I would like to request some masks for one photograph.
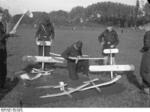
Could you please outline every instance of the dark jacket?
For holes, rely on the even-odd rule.
[[[144,36],[143,43],[144,44],[142,50],[140,51],[144,52],[148,51],[150,48],[150,31],[147,31]]]
[[[69,73],[69,75],[70,79],[75,80],[77,80],[79,78],[77,73],[82,73],[86,75],[88,75],[89,69],[88,71],[89,65],[89,61],[87,60],[79,60],[76,64],[75,60],[69,59],[69,57],[73,57],[82,56],[82,43],[83,42],[79,41],[75,43],[66,49],[61,55],[61,56],[67,60],[67,66]],[[76,47],[79,49],[74,48]]]
[[[69,61],[76,62],[73,60],[69,59],[69,57],[73,57],[82,56],[82,52],[81,48],[77,50],[77,49],[74,48],[74,44],[69,47],[61,54],[63,58],[67,59]]]
[[[103,42],[104,42],[104,46],[103,44],[104,49],[109,48],[110,48],[111,45],[114,45],[116,47],[119,43],[118,35],[116,31],[115,30],[109,31],[107,29],[100,35],[99,35],[98,39],[100,43]]]
[[[4,23],[0,22],[0,50],[5,50],[6,48],[6,41],[7,39],[10,35],[6,33],[6,29],[3,24]]]
[[[53,25],[51,24],[53,23],[41,23],[38,28],[37,33],[36,31],[35,37],[38,38],[38,39],[44,41],[42,40],[47,41],[51,41],[49,40],[54,39],[55,34]]]
[[[142,50],[141,50],[143,54],[142,56],[140,68],[140,73],[143,80],[145,82],[149,85],[150,85],[150,49],[149,51],[150,47],[150,31],[147,31],[144,36],[143,43],[144,44]]]

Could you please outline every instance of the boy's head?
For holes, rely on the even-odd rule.
[[[112,31],[113,27],[112,23],[110,22],[109,21],[107,28],[105,28],[109,31]]]
[[[146,31],[150,31],[150,23],[149,23],[145,25],[144,24],[144,28]]]
[[[79,40],[79,41],[76,42],[75,45],[77,49],[81,49],[83,45],[83,42]]]
[[[108,31],[112,31],[113,27],[112,26],[108,26],[107,29]]]

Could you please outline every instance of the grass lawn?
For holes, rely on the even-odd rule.
[[[29,82],[30,86],[25,88],[19,80],[10,90],[7,94],[1,96],[0,107],[19,107],[21,102],[23,107],[150,107],[150,97],[140,92],[138,87],[137,82],[141,83],[141,78],[139,72],[140,63],[141,59],[141,54],[139,51],[142,46],[142,41],[144,33],[143,31],[135,31],[131,29],[125,29],[123,35],[119,29],[116,29],[118,33],[120,41],[119,47],[120,53],[116,57],[117,63],[122,64],[131,64],[135,65],[136,69],[134,73],[129,72],[123,74],[122,78],[118,82],[113,85],[102,88],[102,92],[100,93],[92,89],[92,90],[81,92],[74,93],[72,98],[65,96],[54,98],[40,99],[39,96],[51,92],[50,90],[41,90],[35,89],[36,86],[52,84],[56,83],[57,85],[58,81],[64,80],[68,81],[68,73],[66,69],[57,68],[52,76],[42,77],[32,82]],[[84,44],[83,53],[95,57],[101,56],[100,52],[101,50],[97,38],[100,33],[105,29],[103,28],[83,28],[85,29],[78,28],[74,31],[71,30],[71,28],[61,29],[56,28],[56,34],[55,41],[52,47],[52,52],[61,53],[66,47],[70,45],[74,42],[78,40],[82,40]],[[22,62],[22,56],[27,55],[37,55],[37,49],[34,38],[35,29],[31,28],[32,27],[24,28],[20,27],[17,33],[21,36],[17,38],[10,38],[8,41],[8,77],[13,77],[15,72],[19,71],[25,68],[28,64]]]

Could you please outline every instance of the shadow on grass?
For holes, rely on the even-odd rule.
[[[35,88],[41,85],[56,85],[61,81],[67,82],[69,87],[76,88],[74,87],[82,84],[83,84],[83,80],[82,80],[75,82],[75,86],[71,84],[73,83],[68,79],[67,80],[68,76],[63,74],[65,74],[66,73],[58,70],[58,74],[54,74],[52,77],[52,78],[47,79],[49,78],[45,76],[47,80],[47,82],[46,83],[42,78],[37,81],[32,82],[31,86],[26,88],[26,90],[24,90],[24,94],[22,99],[23,107],[36,107],[41,106],[45,104],[49,104],[49,106],[60,107],[64,106],[67,107],[74,107],[77,103],[79,101],[85,101],[93,99],[93,96],[96,100],[99,97],[103,97],[117,94],[121,93],[126,89],[123,85],[119,83],[115,83],[111,85],[103,87],[101,87],[102,91],[102,92],[99,93],[95,88],[93,89],[88,90],[80,92],[81,91],[77,91],[71,94],[72,96],[72,98],[68,97],[67,95],[55,97],[49,98],[41,98],[39,97],[48,94],[52,94],[60,92],[62,92],[58,89],[39,89]],[[36,65],[28,65],[25,69],[26,71],[30,71],[31,68],[36,67],[40,67]],[[65,67],[60,65],[60,66],[56,64],[55,66],[54,64],[54,68],[67,68]],[[104,80],[99,80],[101,81],[96,83],[102,83],[103,81]],[[70,104],[65,104],[66,102]],[[42,82],[44,81],[44,83]],[[77,82],[77,85],[76,84]]]
[[[96,99],[100,97],[104,97],[113,95],[117,95],[123,92],[126,88],[122,84],[118,83],[116,83],[103,87],[101,87],[102,91],[100,92],[99,92],[94,88],[89,90],[83,91],[77,91],[71,94],[72,96],[72,98],[71,98],[66,95],[56,97],[46,98],[41,98],[39,97],[47,94],[51,94],[61,92],[59,89],[43,89],[27,88],[27,90],[26,90],[22,100],[25,107],[38,107],[38,106],[42,107],[42,105],[47,104],[51,107],[51,106],[58,107],[75,107],[77,105],[78,101],[82,101],[81,103],[85,101],[83,100],[87,101],[92,99],[93,101],[93,98]],[[71,81],[68,85],[70,87],[76,88],[71,84],[70,85]],[[79,85],[83,83],[83,81],[79,81],[78,84]],[[102,83],[101,79],[100,81],[96,82],[97,83]],[[68,104],[65,104],[66,103]]]
[[[0,90],[0,100],[2,100],[5,96],[6,95],[10,92],[11,92],[14,87],[15,89],[15,86],[19,83],[19,79],[17,78],[15,78],[12,80],[8,78],[6,80],[5,89]]]
[[[139,82],[135,74],[133,73],[135,72],[126,72],[128,81],[139,89],[142,89],[142,86]]]

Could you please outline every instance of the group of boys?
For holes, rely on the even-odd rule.
[[[88,60],[81,60],[77,62],[69,57],[78,57],[82,56],[82,50],[83,42],[80,40],[74,43],[65,50],[61,55],[61,56],[67,60],[67,67],[69,72],[69,76],[71,80],[77,80],[79,79],[78,74],[78,72],[84,72],[82,73],[88,75],[88,64],[89,64]],[[6,42],[8,38],[9,37],[13,37],[15,33],[15,32],[12,31],[8,33],[6,32],[6,28],[5,21],[3,21],[3,13],[1,10],[0,15],[0,90],[5,88],[5,84],[7,72],[7,55]],[[141,67],[140,72],[143,82],[143,89],[145,93],[150,94],[150,25],[146,25],[148,26],[145,26],[146,32],[144,36],[144,46],[141,51],[143,54],[141,63]],[[112,25],[109,25],[104,32],[103,32],[98,36],[98,40],[101,45],[103,50],[106,49],[115,48],[119,43],[118,35],[116,31],[113,29]],[[54,27],[50,20],[51,19],[44,19],[43,22],[41,22],[39,26],[35,36],[37,41],[41,40],[42,41],[50,41],[54,40],[55,33],[54,31]],[[44,46],[45,48],[45,52],[44,56],[49,56],[50,48],[50,46]],[[39,55],[43,55],[42,47],[40,45],[39,48]],[[105,57],[107,57],[109,56],[103,53],[101,54]],[[104,64],[107,64],[107,62],[104,62]]]

